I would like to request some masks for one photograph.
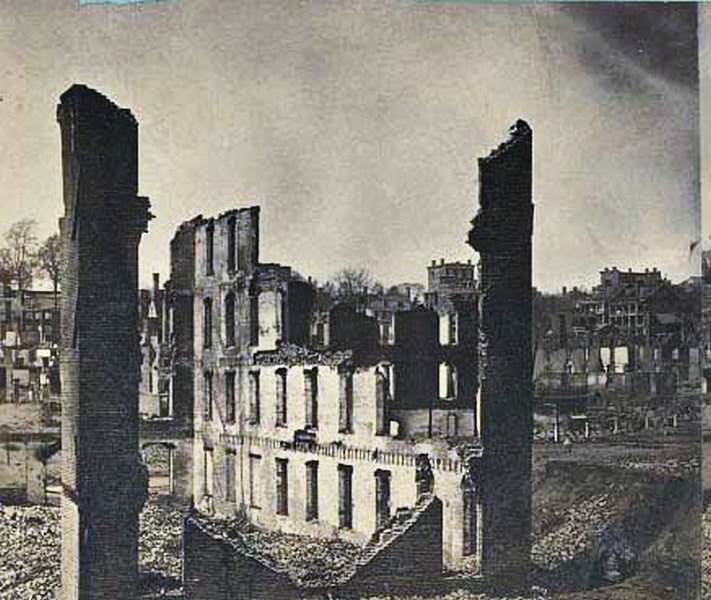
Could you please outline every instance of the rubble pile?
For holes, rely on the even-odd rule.
[[[300,585],[312,585],[326,586],[333,585],[351,576],[355,570],[355,566],[363,557],[363,548],[338,539],[321,539],[298,535],[263,530],[252,527],[246,527],[241,523],[236,526],[232,524],[229,537],[238,536],[251,553],[259,555],[278,570],[286,572],[293,581]]]
[[[32,506],[0,506],[0,600],[55,600],[54,592],[60,585],[61,535],[60,510],[54,507]],[[140,555],[140,568],[143,573],[149,575],[151,580],[161,582],[161,587],[173,587],[179,584],[181,565],[182,514],[179,510],[161,503],[151,496],[141,516]],[[166,581],[173,584],[166,586]]]
[[[142,451],[142,460],[150,472],[167,470],[170,459],[170,451],[168,447],[161,444],[155,444],[149,446]]]
[[[60,584],[61,532],[59,509],[38,506],[24,507],[4,506],[0,505],[0,599],[47,600],[54,598],[54,591]]]
[[[708,505],[703,514],[703,543],[702,566],[703,571],[702,578],[703,591],[702,596],[703,600],[711,600],[711,505]]]
[[[563,564],[572,560],[577,556],[589,550],[600,536],[611,519],[613,511],[611,497],[607,494],[593,496],[567,509],[560,525],[539,539],[534,540],[531,555],[533,563],[538,567],[547,571],[553,571]]]
[[[520,595],[512,596],[496,596],[489,593],[477,592],[464,589],[452,591],[442,595],[434,596],[429,595],[427,596],[416,595],[408,596],[370,596],[366,600],[545,600],[548,596],[544,590],[539,590],[534,586],[529,595],[524,596]]]
[[[181,574],[181,556],[182,514],[179,510],[161,502],[151,496],[140,516],[139,554],[141,571],[160,575],[166,578],[178,580]]]
[[[623,459],[618,461],[617,466],[621,468],[626,469],[649,472],[657,474],[678,477],[698,474],[700,470],[701,462],[699,458],[692,458],[687,460],[677,459],[671,459],[664,461],[658,461],[650,460],[646,461],[630,459]]]

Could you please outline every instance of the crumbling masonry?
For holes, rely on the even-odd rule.
[[[532,392],[532,248],[531,243],[533,219],[532,188],[532,129],[519,119],[510,129],[510,138],[488,156],[479,160],[479,208],[469,235],[469,244],[479,252],[481,261],[480,332],[480,394],[477,410],[483,452],[484,528],[482,575],[497,582],[507,582],[515,586],[525,584],[529,562],[531,538],[531,496]]]
[[[137,123],[129,110],[121,109],[97,92],[76,84],[62,95],[57,116],[61,131],[65,213],[60,222],[63,249],[61,374],[63,383],[62,402],[62,510],[63,528],[62,551],[62,596],[63,600],[135,599],[137,592],[138,517],[145,498],[146,480],[138,455],[138,390],[139,364],[137,288],[138,244],[150,217],[148,200],[137,196]]]

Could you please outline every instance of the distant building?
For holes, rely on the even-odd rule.
[[[443,301],[454,296],[473,298],[476,292],[475,268],[470,259],[466,263],[456,262],[446,262],[442,258],[438,264],[434,259],[428,269],[428,286],[425,295],[425,303],[429,306],[437,306]]]
[[[655,267],[641,272],[635,272],[630,269],[626,272],[613,267],[600,271],[600,282],[588,299],[581,300],[578,306],[578,312],[595,318],[595,327],[613,326],[620,332],[627,336],[649,336],[653,333],[648,300],[661,288],[670,284]]]
[[[159,273],[153,273],[153,289],[139,291],[139,322],[141,357],[141,380],[139,384],[139,413],[144,416],[152,416],[167,417],[171,414],[169,387],[169,379],[162,377],[161,366],[161,352],[163,341],[163,326],[164,290],[160,288]]]
[[[46,400],[60,392],[58,354],[58,340],[60,319],[59,302],[61,298],[50,291],[30,290],[18,291],[5,284],[0,301],[0,351],[2,358],[0,369],[0,394],[7,402],[29,402]]]

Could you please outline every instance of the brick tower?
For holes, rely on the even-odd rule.
[[[140,375],[137,292],[138,244],[150,217],[148,199],[137,197],[137,123],[129,110],[121,109],[99,93],[84,86],[74,85],[61,96],[57,114],[61,135],[65,214],[60,220],[63,253],[62,296],[62,351],[61,355],[62,395],[62,596],[63,600],[128,600],[137,597],[138,515],[145,500],[146,478],[138,453],[138,379]]]
[[[482,547],[482,574],[496,583],[516,587],[526,585],[529,567],[531,540],[532,361],[532,247],[531,243],[533,219],[532,188],[532,129],[520,119],[510,128],[510,137],[488,156],[479,160],[479,208],[469,235],[469,243],[481,256],[480,339],[480,396],[477,410],[483,453],[484,537]]]

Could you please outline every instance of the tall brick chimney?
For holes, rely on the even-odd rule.
[[[479,160],[479,210],[473,221],[468,242],[481,256],[480,338],[480,395],[477,409],[483,452],[484,527],[482,550],[482,574],[496,584],[511,587],[524,587],[528,581],[531,541],[531,491],[532,409],[532,235],[533,215],[532,192],[532,131],[525,121],[519,120],[510,128],[510,137],[488,156]]]
[[[62,394],[62,600],[127,600],[137,598],[138,566],[138,516],[146,497],[146,473],[140,462],[138,443],[138,389],[139,373],[138,306],[138,244],[151,216],[148,200],[137,196],[137,123],[129,110],[121,109],[99,93],[79,84],[62,93],[57,113],[61,134],[65,214],[60,220],[63,253],[61,358]]]

